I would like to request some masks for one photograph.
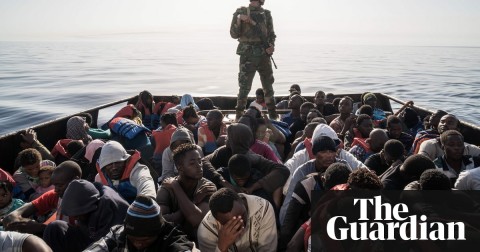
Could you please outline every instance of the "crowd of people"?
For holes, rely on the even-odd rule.
[[[0,216],[1,220],[0,247],[21,248],[27,251],[311,251],[311,228],[313,208],[312,191],[349,190],[480,190],[480,147],[465,142],[459,130],[459,120],[453,115],[440,110],[425,119],[418,117],[411,101],[394,113],[377,108],[377,96],[371,92],[364,93],[358,102],[347,96],[335,98],[334,94],[318,91],[311,101],[302,96],[300,85],[294,84],[289,88],[290,95],[276,104],[277,110],[287,109],[289,113],[281,115],[277,121],[261,112],[267,110],[263,89],[257,90],[255,100],[234,120],[228,120],[209,98],[197,100],[188,94],[165,101],[156,101],[149,91],[140,92],[137,104],[129,104],[122,108],[105,124],[97,128],[91,125],[92,117],[87,114],[73,116],[67,121],[65,136],[50,151],[37,139],[35,131],[31,129],[19,133],[18,142],[23,150],[18,153],[14,167],[0,171]],[[15,170],[12,175],[5,170]]]

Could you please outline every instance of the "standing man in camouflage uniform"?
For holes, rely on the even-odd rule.
[[[247,103],[247,97],[251,89],[253,79],[257,70],[259,72],[262,85],[265,95],[265,100],[268,110],[269,117],[276,120],[277,116],[275,105],[273,85],[274,81],[272,66],[270,58],[274,51],[274,44],[276,36],[274,32],[271,12],[260,7],[264,4],[265,0],[250,0],[250,5],[247,7],[242,7],[237,9],[233,16],[230,31],[232,38],[238,39],[239,44],[236,52],[240,57],[238,83],[239,83],[239,92],[237,100],[236,113],[237,120],[242,115]],[[264,42],[268,43],[269,47],[265,49]],[[262,42],[262,37],[267,40]],[[259,32],[263,33],[263,37]]]

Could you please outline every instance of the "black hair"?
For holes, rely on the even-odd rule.
[[[378,190],[383,189],[383,185],[380,179],[374,172],[369,170],[365,168],[359,168],[361,169],[357,169],[351,173],[348,179],[347,183],[351,186],[355,186],[355,188],[367,189],[374,190]]]
[[[356,120],[356,124],[357,126],[361,124],[364,120],[369,120],[372,118],[368,115],[364,114],[360,114],[357,118]]]
[[[254,106],[251,106],[247,109],[252,109],[256,111],[257,113],[255,118],[262,118],[261,112],[258,108]]]
[[[349,100],[351,103],[353,107],[354,100],[349,96],[344,96],[340,99],[342,100],[343,99]]]
[[[20,161],[20,165],[22,166],[31,165],[36,163],[42,160],[42,157],[39,151],[35,149],[31,148],[27,148],[29,149],[22,150],[18,155]]]
[[[78,141],[74,140],[74,141],[69,142],[66,147],[67,153],[71,155],[72,156],[74,155],[83,148],[85,147],[84,143],[82,141]]]
[[[228,188],[221,188],[213,194],[210,198],[209,203],[209,207],[212,214],[216,219],[218,213],[227,213],[231,211],[233,207],[234,202],[240,200],[240,196],[234,191]]]
[[[314,123],[323,124],[327,124],[326,120],[322,117],[317,117],[313,119],[312,119],[311,123],[316,122]]]
[[[3,189],[5,192],[12,193],[13,189],[13,185],[10,181],[6,180],[4,181],[0,181],[0,189]]]
[[[174,162],[178,167],[178,164],[180,164],[182,159],[185,157],[186,153],[193,150],[197,150],[197,145],[190,143],[184,143],[177,147],[173,152],[173,158]]]
[[[307,107],[308,107],[309,111],[310,111],[310,110],[315,108],[315,104],[311,102],[303,102],[300,107],[300,109]]]
[[[388,128],[393,124],[401,124],[401,122],[400,118],[394,115],[391,115],[387,117],[387,128]]]
[[[316,92],[314,96],[316,97],[317,95],[323,93],[324,97],[325,96],[325,92],[320,90]]]
[[[293,84],[289,87],[292,88],[298,91],[299,92],[301,92],[301,88],[300,88],[299,84]]]
[[[262,88],[258,88],[255,93],[257,95],[259,95],[264,96],[265,94],[264,95],[264,90]]]
[[[207,113],[213,115],[215,119],[220,119],[220,121],[223,117],[223,113],[220,110],[216,109],[212,109],[214,110],[211,110]]]
[[[318,109],[314,108],[313,108],[311,109],[310,109],[308,113],[315,113],[319,116],[316,117],[318,117],[324,118],[324,116]]]
[[[363,105],[358,109],[360,115],[361,114],[365,114],[371,116],[369,117],[373,117],[373,108],[369,105],[365,105],[367,104]]]
[[[174,113],[165,113],[165,114],[161,116],[160,121],[164,122],[166,125],[171,124],[172,124],[178,127],[178,123],[176,118],[176,114]]]
[[[250,173],[251,168],[251,164],[249,159],[247,155],[243,154],[235,154],[229,159],[228,164],[228,169],[231,175],[233,175],[243,177]]]
[[[390,139],[385,143],[384,148],[385,153],[387,153],[391,156],[393,160],[397,160],[402,158],[404,155],[405,148],[403,144],[403,143],[398,140],[394,139]]]
[[[326,170],[323,176],[325,180],[324,185],[325,189],[328,190],[333,187],[339,184],[342,184],[347,183],[349,176],[351,172],[350,168],[345,164],[341,163],[332,163]]]
[[[431,170],[427,170],[422,173],[419,179],[419,183],[423,191],[424,190],[451,190],[451,186],[450,179],[442,172],[436,169],[429,169]]]
[[[182,118],[185,120],[191,117],[198,118],[198,115],[193,105],[189,104],[191,105],[189,105],[183,109],[183,113]]]
[[[442,146],[444,146],[448,140],[448,137],[451,136],[459,136],[462,140],[463,142],[464,138],[463,135],[459,132],[456,130],[445,130],[440,136],[440,141]]]
[[[340,102],[342,98],[336,97],[338,98],[333,99],[332,103],[334,106],[337,113],[338,111],[338,107]]]
[[[426,170],[431,169],[435,169],[436,167],[432,160],[431,160],[427,157],[421,154],[416,154],[407,158],[402,165],[404,171],[409,177],[418,179],[422,173]]]
[[[55,174],[59,173],[62,173],[68,176],[67,178],[70,180],[72,180],[76,177],[81,178],[82,176],[82,170],[79,164],[73,161],[69,160],[63,162],[55,168],[53,173]]]

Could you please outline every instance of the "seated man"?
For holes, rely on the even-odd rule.
[[[340,163],[331,164],[324,173],[313,173],[308,175],[297,184],[292,195],[291,201],[287,210],[284,222],[281,228],[281,233],[279,241],[279,250],[283,251],[295,233],[305,221],[306,221],[310,218],[311,198],[312,191],[328,190],[337,185],[347,183],[347,181],[351,172],[350,168],[346,164]]]
[[[290,173],[289,177],[284,187],[284,194],[286,194],[292,176],[296,169],[310,160],[314,159],[315,157],[312,151],[312,142],[322,136],[327,136],[333,139],[336,145],[336,157],[346,161],[351,169],[354,170],[360,168],[366,168],[366,166],[350,153],[344,150],[341,146],[341,141],[339,140],[337,135],[331,127],[325,124],[319,124],[315,129],[313,133],[311,141],[304,141],[305,145],[305,149],[299,151],[294,154],[284,165],[289,169]]]
[[[156,202],[149,197],[139,195],[130,206],[127,211],[126,217],[123,225],[119,225],[113,226],[108,234],[104,237],[92,244],[84,251],[89,252],[120,251],[176,251],[180,252],[187,251],[197,251],[193,242],[188,240],[185,234],[170,223],[164,220],[161,213],[160,208]]]
[[[386,116],[385,112],[381,109],[377,107],[377,98],[375,94],[368,92],[369,93],[365,93],[362,97],[362,103],[365,105],[369,105],[373,110],[373,114],[372,119],[375,121],[380,121],[385,119],[387,117]],[[356,115],[360,115],[359,110],[357,110],[356,113]]]
[[[93,183],[82,179],[72,181],[66,189],[61,204],[61,213],[76,218],[75,226],[61,220],[57,220],[48,225],[45,230],[43,238],[48,245],[55,251],[81,251],[94,242],[98,240],[107,234],[112,226],[123,223],[129,205],[119,194],[109,187],[98,183]]]
[[[383,174],[389,167],[399,165],[404,161],[405,157],[405,150],[403,145],[400,141],[393,139],[389,139],[385,144],[382,150],[378,153],[376,153],[367,158],[365,165],[370,169],[374,171],[378,175]]]
[[[347,131],[344,138],[344,147],[347,151],[351,148],[353,143],[356,138],[357,140],[358,141],[364,141],[369,137],[370,133],[373,129],[373,123],[371,117],[365,114],[360,114],[356,119],[355,125],[352,130]]]
[[[375,129],[370,132],[369,138],[365,140],[361,140],[356,137],[349,152],[357,158],[360,162],[365,162],[367,158],[373,154],[380,152],[383,148],[384,145],[389,139],[385,131],[381,129]]]
[[[249,157],[243,154],[235,154],[230,158],[228,163],[228,167],[222,167],[217,170],[221,175],[225,178],[236,188],[244,193],[257,196],[266,199],[274,206],[275,206],[272,193],[267,193],[257,182],[264,176],[257,170],[252,169]]]
[[[147,166],[141,162],[140,152],[135,150],[132,154],[128,154],[124,147],[119,142],[113,141],[108,141],[102,148],[97,167],[98,173],[94,180],[112,188],[120,194],[123,198],[129,202],[133,202],[136,196],[141,194],[156,198],[156,183],[152,177],[151,172]]]
[[[188,143],[195,144],[192,132],[190,132],[186,127],[180,127],[175,130],[170,140],[169,145],[164,151],[162,155],[162,170],[161,175],[159,179],[159,183],[160,183],[167,178],[176,176],[178,175],[178,171],[174,163],[173,156],[173,152],[176,148],[182,144]],[[197,145],[197,149],[203,158],[203,152],[201,147]]]
[[[318,91],[315,93],[314,102],[317,110],[321,112],[323,116],[327,116],[331,115],[335,113],[335,109],[332,103],[325,100],[326,96],[324,91]]]
[[[280,223],[283,224],[286,212],[289,206],[295,186],[300,181],[309,174],[316,172],[324,173],[327,168],[332,164],[337,162],[341,162],[346,164],[346,161],[337,159],[336,156],[336,145],[333,139],[327,136],[321,136],[313,141],[312,148],[312,152],[315,158],[305,163],[296,169],[293,173],[280,213]]]
[[[285,115],[285,117],[281,120],[286,123],[287,123],[289,127],[298,119],[300,119],[300,108],[304,101],[303,97],[297,94],[292,96],[291,96],[288,102],[288,109],[291,109],[291,112]]]
[[[32,215],[44,215],[50,212],[58,210],[60,207],[61,199],[67,187],[71,181],[81,178],[82,174],[80,166],[76,163],[72,161],[65,161],[55,169],[51,177],[51,181],[55,188],[55,189],[47,192],[31,202],[24,205],[6,216],[3,221],[3,225],[6,230],[9,230],[35,234],[42,236],[43,233],[47,225],[45,224],[36,222],[29,219]],[[75,220],[64,215],[57,211],[55,218],[58,220],[65,220],[72,224],[73,224]]]
[[[418,132],[415,136],[414,142],[412,146],[412,153],[414,154],[418,154],[418,153],[421,143],[427,140],[438,137],[440,133],[438,131],[438,127],[440,120],[443,116],[448,114],[447,112],[440,110],[435,111],[429,118],[428,116],[424,118],[424,121],[425,130]]]
[[[202,149],[205,155],[207,155],[211,153],[221,146],[225,145],[226,135],[226,125],[223,121],[223,115],[221,111],[217,110],[212,110],[207,113],[206,118],[206,123],[202,123],[198,130],[198,144]]]
[[[348,96],[344,96],[340,101],[338,108],[340,115],[339,115],[332,120],[329,125],[335,132],[341,136],[340,138],[343,139],[343,135],[349,130],[349,126],[346,119],[353,118],[354,115],[352,114],[353,106],[353,99]]]
[[[284,185],[289,173],[287,168],[283,165],[266,159],[259,155],[252,152],[250,148],[254,140],[252,132],[248,126],[240,123],[233,123],[227,129],[227,141],[226,145],[219,148],[213,153],[205,157],[203,164],[203,169],[206,177],[216,184],[219,187],[225,187],[232,188],[232,185],[220,174],[215,170],[221,167],[227,167],[229,159],[235,154],[243,154],[247,155],[251,163],[252,169],[255,169],[261,172],[263,176],[256,184],[260,185],[263,189],[269,193],[273,193],[277,189]]]
[[[383,185],[385,190],[404,190],[405,186],[414,181],[419,179],[421,174],[426,170],[431,169],[435,169],[435,164],[425,156],[418,154],[411,156],[407,158],[403,164],[391,167],[380,176],[381,181]]]
[[[460,173],[464,171],[473,169],[480,166],[480,156],[473,157],[468,155],[464,155],[465,144],[464,143],[463,137],[458,131],[454,130],[448,130],[441,133],[440,140],[444,154],[444,155],[438,158],[433,161],[437,168],[443,172],[451,181],[451,186],[453,187]]]
[[[421,143],[418,153],[426,156],[433,160],[440,157],[444,155],[444,153],[439,137],[432,139],[428,140]],[[437,128],[438,128],[439,135],[448,130],[458,130],[459,121],[454,115],[448,114],[441,118]],[[480,148],[474,145],[469,144],[464,142],[465,147],[463,155],[480,156]]]
[[[210,197],[216,190],[216,186],[211,182],[203,177],[202,160],[195,144],[183,144],[174,150],[174,161],[179,173],[178,177],[169,178],[163,181],[157,195],[156,200],[160,207],[163,215],[166,220],[180,226],[183,231],[193,240],[195,239],[196,231],[202,219],[208,211],[208,201]]]
[[[409,152],[412,146],[413,142],[413,136],[402,131],[403,128],[401,119],[394,115],[390,115],[387,119],[387,134],[390,139],[394,139],[398,140],[403,143],[404,146],[407,154]]]
[[[229,251],[277,251],[277,232],[275,216],[273,208],[267,200],[252,195],[248,195],[241,193],[238,194],[231,189],[223,188],[213,194],[209,202],[210,210],[204,218],[201,223],[198,230],[198,235],[199,247],[201,251],[220,251],[224,252]]]

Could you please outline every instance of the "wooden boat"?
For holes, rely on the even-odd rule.
[[[96,127],[99,120],[99,114],[104,110],[124,104],[136,103],[139,95],[109,103],[80,112],[76,114],[70,115],[36,125],[32,127],[37,133],[38,140],[51,150],[55,144],[60,139],[65,138],[66,128],[66,124],[69,118],[80,113],[88,113],[92,115],[92,125]],[[7,171],[12,172],[16,155],[20,150],[18,136],[19,131],[0,136],[0,167]],[[480,146],[480,127],[466,122],[461,122],[460,129],[465,138],[466,142]],[[236,104],[236,96],[209,96],[214,104],[222,110],[224,114],[234,114],[234,108]],[[393,112],[392,105],[399,107],[406,103],[387,94],[376,93],[377,99],[377,106],[388,112]],[[421,118],[433,113],[433,111],[417,106],[413,106]],[[361,94],[339,94],[335,97],[342,97],[346,95],[350,96],[356,101],[360,101]],[[154,101],[171,101],[172,96],[155,96]],[[309,100],[313,102],[313,96],[303,96]],[[193,97],[196,101],[204,97]],[[255,98],[250,98],[251,101]]]

